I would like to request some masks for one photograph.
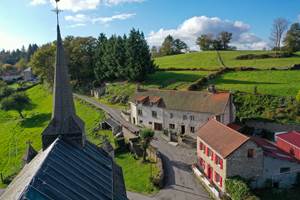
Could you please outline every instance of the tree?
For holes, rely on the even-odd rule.
[[[288,28],[288,21],[286,19],[282,18],[278,18],[273,21],[273,25],[272,26],[270,39],[273,44],[273,48],[280,51],[281,49],[281,42],[284,34]]]
[[[175,39],[170,35],[168,35],[164,40],[161,47],[160,46],[159,55],[162,56],[173,55],[180,54],[184,51],[187,51],[188,47],[187,44],[179,39]]]
[[[154,131],[153,131],[150,129],[143,129],[140,134],[141,144],[143,151],[143,162],[147,161],[146,160],[146,158],[147,152],[146,152],[154,136]]]
[[[151,51],[151,56],[154,58],[159,56],[159,51],[157,47],[156,46],[152,46]]]
[[[31,66],[33,70],[33,72],[39,76],[41,80],[42,81],[48,83],[51,87],[53,83],[54,74],[54,70],[55,54],[56,45],[53,43],[49,43],[42,46],[35,52],[30,61],[29,66]]]
[[[220,42],[221,50],[227,50],[231,49],[229,45],[230,42],[232,38],[232,35],[234,34],[224,31],[220,33],[219,32],[218,41]]]
[[[95,52],[94,59],[96,60],[95,64],[95,68],[94,71],[96,79],[100,82],[102,82],[106,79],[106,75],[105,74],[106,70],[104,64],[104,60],[103,58],[106,51],[106,49],[107,37],[102,33],[101,33],[98,38]]]
[[[298,23],[293,23],[290,28],[287,32],[286,37],[284,39],[284,43],[285,47],[284,47],[287,51],[292,53],[300,50],[300,24]]]
[[[201,36],[197,38],[196,44],[199,46],[202,51],[204,51],[211,50],[212,48],[213,39],[213,35],[211,34],[202,34]]]
[[[27,65],[27,63],[24,58],[22,58],[14,65],[18,68],[17,69],[21,71],[25,69]]]
[[[6,111],[10,110],[14,110],[18,112],[21,118],[23,119],[24,117],[22,113],[23,110],[30,104],[30,100],[28,96],[24,93],[16,93],[2,100],[1,104],[1,108]]]

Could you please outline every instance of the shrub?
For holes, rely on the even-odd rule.
[[[296,98],[297,102],[300,103],[300,90],[299,90],[297,95]]]
[[[242,178],[238,177],[231,177],[233,178],[226,179],[225,184],[226,188],[226,192],[231,196],[232,200],[244,200],[251,195],[250,189],[247,184]]]
[[[280,53],[275,53],[259,54],[250,54],[240,55],[235,58],[238,60],[244,60],[259,59],[276,58],[287,58],[293,56],[293,54],[287,52],[284,52]]]

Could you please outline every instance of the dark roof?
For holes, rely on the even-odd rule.
[[[281,139],[293,145],[298,148],[300,148],[300,133],[296,131],[290,131],[292,132],[284,133],[276,135],[276,137]]]
[[[228,156],[242,145],[250,139],[246,136],[227,126],[221,123],[214,119],[211,119],[201,127],[198,130],[198,137],[211,147],[212,149],[218,153],[224,158]]]
[[[256,144],[262,148],[265,156],[267,156],[282,160],[291,161],[297,162],[298,161],[289,154],[285,152],[280,149],[274,144],[272,142],[268,141],[265,139],[260,138],[256,137],[252,137],[251,140],[253,140]]]
[[[73,145],[63,140],[58,138],[45,150],[40,152],[30,163],[26,165],[19,174],[8,187],[1,198],[6,200],[13,199],[19,199],[34,200],[39,199],[46,200],[50,199],[61,200],[127,200],[125,187],[121,168],[115,164],[113,160],[105,151],[86,141],[85,146],[82,148],[77,145]]]
[[[115,128],[120,127],[120,124],[111,118],[109,118],[104,121],[104,122],[108,124],[111,128]]]
[[[202,112],[209,113],[220,114],[224,113],[226,106],[230,99],[230,93],[224,93],[226,92],[219,93],[215,93],[195,91],[187,91],[165,90],[160,90],[155,89],[151,90],[143,90],[137,91],[132,101],[137,101],[141,103],[146,104],[151,102],[158,103],[162,106],[164,106],[168,109],[173,110],[181,110],[195,112]]]

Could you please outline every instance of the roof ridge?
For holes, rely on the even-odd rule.
[[[213,93],[206,91],[200,91],[186,90],[182,90],[166,89],[150,88],[151,89],[146,89],[143,91],[139,91],[136,93],[142,92],[140,93],[147,91],[155,91],[170,92],[178,92],[193,93],[201,93],[216,94],[230,94],[230,92],[222,91],[217,92],[219,91],[216,92],[218,93]]]
[[[248,140],[251,138],[237,131],[222,123],[213,118],[210,120],[214,120],[215,121],[222,126],[238,134],[242,136]]]

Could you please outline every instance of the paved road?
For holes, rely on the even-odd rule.
[[[74,95],[75,97],[85,101],[104,111],[108,114],[115,120],[124,126],[135,132],[135,131],[139,131],[139,129],[137,127],[123,119],[121,116],[121,111],[110,107],[106,105],[102,104],[98,101],[94,99],[83,95],[75,94]]]
[[[191,165],[194,161],[196,157],[195,149],[189,149],[184,147],[178,146],[174,146],[165,141],[160,135],[156,135],[157,140],[152,141],[153,146],[158,148],[162,155],[166,178],[165,181],[166,181],[165,186],[159,193],[151,197],[146,196],[139,194],[128,192],[128,198],[131,200],[205,200],[210,199],[209,196],[205,190],[200,184],[193,174],[192,175]],[[130,124],[126,121],[120,116],[120,111],[114,109],[102,104],[95,100],[88,97],[76,94],[75,96],[86,101],[103,110],[116,120],[123,124],[136,128],[134,125]]]

